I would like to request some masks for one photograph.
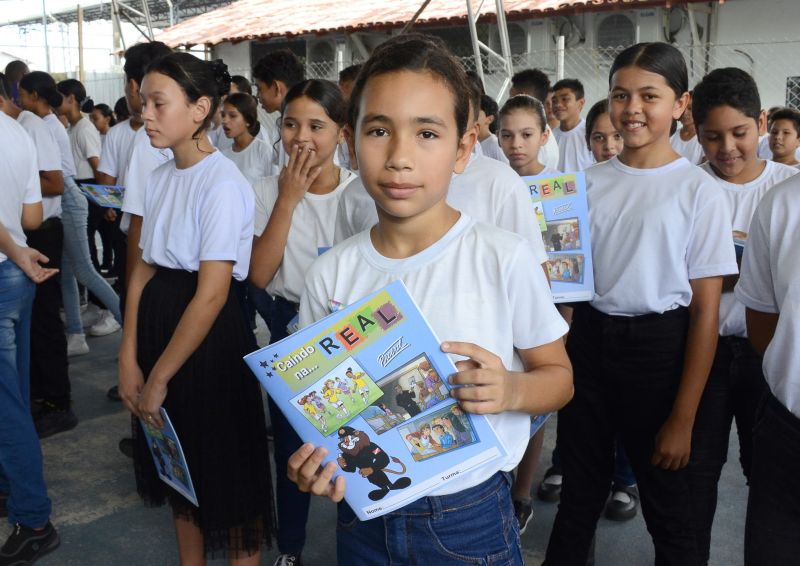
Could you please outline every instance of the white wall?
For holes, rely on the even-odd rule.
[[[244,41],[236,44],[229,43],[225,43],[215,46],[213,50],[215,59],[220,58],[227,64],[229,75],[242,75],[252,80],[250,56],[250,41]]]

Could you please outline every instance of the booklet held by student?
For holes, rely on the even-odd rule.
[[[441,351],[440,343],[401,281],[396,281],[365,298],[314,323],[283,340],[244,357],[247,364],[303,440],[328,449],[327,461],[337,461],[337,474],[346,477],[346,500],[361,520],[377,517],[413,502],[465,473],[507,454],[486,417],[464,413],[449,393],[448,376],[456,372],[451,359]]]
[[[121,209],[124,190],[123,186],[109,186],[84,183],[80,183],[79,188],[90,200],[101,207],[108,208]]]
[[[177,491],[193,504],[199,506],[186,460],[177,434],[163,406],[160,410],[161,419],[164,425],[161,429],[152,426],[142,419],[140,421],[143,430],[160,479]]]
[[[528,186],[538,224],[542,233],[544,245],[548,255],[548,269],[554,303],[589,301],[594,298],[593,269],[589,228],[588,205],[584,172],[579,172],[552,176],[530,176],[522,178]]]

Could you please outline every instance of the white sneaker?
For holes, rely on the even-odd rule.
[[[99,318],[97,322],[89,328],[88,333],[91,336],[106,336],[120,330],[121,326],[114,318],[112,313],[107,310],[102,310]]]
[[[104,311],[94,304],[90,303],[88,307],[81,314],[81,322],[83,328],[87,328],[91,327],[96,324],[101,320],[102,315]]]
[[[69,357],[84,355],[89,353],[89,348],[86,342],[84,334],[67,334],[67,352]]]

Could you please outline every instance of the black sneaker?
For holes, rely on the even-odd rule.
[[[0,494],[0,519],[8,516],[7,502],[8,498],[8,494]]]
[[[119,393],[119,389],[117,385],[116,385],[112,387],[107,391],[107,398],[112,401],[121,401],[121,397]]]
[[[544,479],[537,489],[537,496],[540,500],[551,503],[559,501],[563,477],[560,470],[552,467],[546,471]]]
[[[118,446],[120,452],[129,458],[133,458],[134,448],[134,442],[132,438],[124,438],[119,441]]]
[[[524,533],[533,516],[532,511],[532,506],[530,501],[526,502],[514,499],[513,502],[515,516],[519,525],[520,535]]]
[[[76,427],[79,420],[71,408],[61,409],[48,401],[44,401],[41,410],[35,419],[34,422],[37,433],[40,439],[47,438],[56,434],[70,430]]]
[[[606,518],[613,521],[626,521],[634,518],[637,514],[639,503],[639,495],[637,486],[625,486],[614,484],[611,496],[606,504],[604,513]]]
[[[272,566],[302,566],[301,556],[298,554],[285,553],[278,556]]]
[[[61,542],[57,532],[49,521],[44,529],[38,531],[18,524],[15,525],[13,531],[0,550],[0,566],[26,566],[32,564],[41,557],[57,548]]]

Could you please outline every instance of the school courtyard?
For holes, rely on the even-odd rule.
[[[90,339],[91,354],[69,359],[75,409],[80,421],[77,428],[42,441],[46,477],[53,506],[52,520],[61,535],[61,548],[38,562],[44,566],[169,565],[179,563],[169,508],[147,509],[142,505],[135,491],[131,460],[117,450],[118,441],[130,432],[130,419],[122,404],[108,401],[105,391],[116,382],[116,358],[120,332],[106,337]],[[712,540],[712,566],[736,566],[742,564],[744,524],[747,490],[739,467],[736,434],[732,433],[728,460],[720,484],[719,502]],[[596,548],[596,566],[645,566],[653,563],[652,544],[640,515],[625,524],[600,519]],[[313,501],[308,530],[308,542],[302,558],[305,566],[330,566],[335,564],[335,506],[323,500]],[[523,537],[523,547],[527,565],[537,566],[541,563],[557,505],[537,502],[532,521]],[[545,455],[552,449],[555,428],[551,421],[547,430]],[[262,564],[271,565],[278,551],[274,549],[263,556]],[[6,522],[0,525],[0,536],[4,540],[11,530]],[[543,474],[547,462],[542,463],[539,474]],[[225,564],[215,560],[214,565]]]

